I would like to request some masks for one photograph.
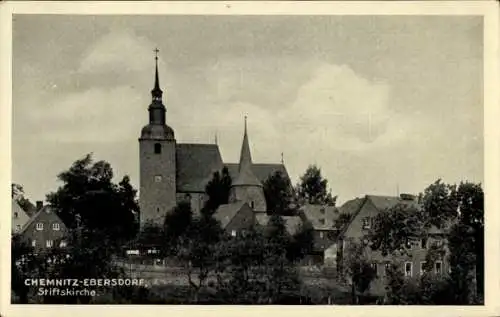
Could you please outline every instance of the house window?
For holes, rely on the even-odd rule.
[[[425,268],[424,268],[426,263],[427,262],[423,261],[421,262],[420,263],[420,275],[423,275],[425,272]]]
[[[325,214],[325,208],[320,208],[320,210],[321,214]]]
[[[14,212],[14,218],[16,218],[17,219],[19,215],[18,216],[18,212]]]
[[[46,247],[50,248],[51,247],[53,246],[53,241],[51,240],[46,240]]]
[[[161,154],[162,148],[161,149],[161,144],[159,143],[155,143],[154,146],[154,153],[157,154]]]
[[[363,221],[362,226],[363,229],[369,229],[371,226],[370,227],[371,221],[369,217],[365,217],[367,218],[363,218],[362,221]]]
[[[319,235],[322,240],[324,237],[324,232],[320,232]]]
[[[437,247],[442,247],[443,245],[443,240],[441,239],[437,239],[435,243]]]
[[[60,226],[59,223],[53,223],[52,228],[53,230],[58,231],[60,230]]]
[[[421,241],[421,247],[422,249],[426,249],[427,247],[427,238],[422,238]]]
[[[440,261],[436,261],[435,264],[435,273],[437,274],[441,274],[442,272],[442,262]]]
[[[63,248],[67,246],[67,245],[66,241],[62,240],[60,243],[60,247]]]
[[[377,263],[371,263],[371,268],[375,273],[376,275],[378,272],[378,267]]]
[[[412,275],[412,262],[405,262],[405,276],[407,277],[411,277]]]
[[[16,227],[16,232],[19,232],[21,229],[21,225],[17,224]]]
[[[162,181],[162,176],[160,175],[155,175],[154,180],[157,184],[158,183]]]
[[[412,241],[409,239],[407,239],[406,242],[406,247],[407,249],[411,249],[412,247]]]
[[[231,232],[231,236],[235,237],[237,235],[237,231],[236,230],[232,230]]]
[[[384,268],[386,276],[387,275],[390,269],[391,265],[390,263],[385,263]]]
[[[319,223],[323,225],[325,224],[325,220],[326,219],[322,218],[320,220],[319,218]]]
[[[36,240],[32,240],[32,247],[35,247],[36,245],[37,240],[36,242]]]
[[[37,223],[36,226],[36,230],[40,230],[39,231],[43,230],[43,223]]]

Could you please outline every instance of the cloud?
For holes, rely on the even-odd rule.
[[[142,117],[138,117],[135,113],[140,111],[141,103],[140,93],[129,87],[117,87],[112,89],[93,88],[82,92],[76,92],[67,94],[54,98],[42,107],[33,107],[29,114],[28,120],[34,122],[44,122],[45,130],[36,138],[58,142],[77,143],[87,142],[94,143],[110,143],[138,137]]]
[[[154,44],[146,38],[138,36],[128,29],[122,30],[112,31],[98,39],[96,42],[91,45],[85,54],[78,68],[78,72],[83,73],[101,73],[112,72],[116,73],[131,72],[142,72],[145,65],[150,65],[152,60],[153,54]]]

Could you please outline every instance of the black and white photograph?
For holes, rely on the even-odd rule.
[[[230,14],[233,4],[213,4],[229,11],[225,14],[93,14],[12,14],[11,176],[11,224],[2,220],[3,230],[10,226],[10,304],[148,305],[485,305],[485,238],[485,101],[485,19],[483,15],[410,14],[339,14],[332,12],[304,14]]]

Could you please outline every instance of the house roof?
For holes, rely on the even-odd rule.
[[[63,228],[67,228],[66,227],[64,223],[59,217],[52,207],[53,206],[47,205],[43,207],[39,210],[39,211],[35,213],[25,225],[20,232],[22,235],[29,228],[31,224],[37,221],[44,213],[47,214],[51,214],[53,218],[54,217],[59,220]]]
[[[292,235],[296,234],[300,230],[302,222],[302,219],[298,216],[281,216],[285,223],[285,226],[288,233]],[[257,213],[256,216],[256,221],[259,225],[266,226],[268,225],[271,216],[263,213]]]
[[[283,164],[261,163],[253,163],[252,168],[253,174],[258,178],[261,183],[263,183],[272,175],[279,170],[285,178],[290,179],[286,169]],[[225,165],[228,169],[228,171],[232,179],[235,179],[238,175],[239,163],[226,163]]]
[[[178,192],[205,192],[205,187],[212,178],[215,172],[222,170],[223,164],[218,146],[215,144],[177,144],[176,151],[176,187]]]
[[[220,222],[223,229],[224,228],[231,222],[231,221],[234,217],[243,207],[243,206],[247,203],[240,201],[232,203],[220,205],[217,210],[214,214],[214,218]]]
[[[14,199],[12,199],[11,209],[12,223],[12,231],[16,230],[16,226],[19,225],[21,229],[29,222],[30,218],[28,214],[22,209],[18,202]],[[15,218],[15,213],[17,213],[17,215]]]
[[[324,205],[307,204],[299,208],[305,217],[312,225],[315,230],[334,230],[334,225],[339,216],[339,211],[336,207]]]

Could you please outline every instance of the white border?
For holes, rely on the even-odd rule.
[[[2,165],[0,172],[1,242],[0,265],[1,270],[0,311],[1,316],[60,316],[87,317],[92,314],[111,316],[134,316],[159,313],[171,316],[184,316],[188,314],[194,316],[256,316],[266,314],[282,314],[286,316],[324,315],[331,316],[335,314],[365,316],[409,315],[414,316],[434,315],[443,316],[500,316],[500,292],[499,263],[500,239],[498,232],[500,222],[499,183],[500,144],[498,91],[500,86],[498,79],[498,7],[495,1],[453,1],[399,2],[395,1],[333,2],[250,2],[186,2],[49,2],[41,1],[25,2],[0,2],[0,42],[0,74],[0,161]],[[108,305],[104,306],[10,305],[10,230],[7,225],[10,207],[11,149],[12,55],[12,14],[77,14],[150,15],[154,14],[243,15],[273,15],[278,14],[299,15],[484,15],[484,87],[485,91],[484,100],[485,193],[486,219],[486,305],[477,307],[461,307],[413,306],[407,307],[373,306],[197,306]]]

